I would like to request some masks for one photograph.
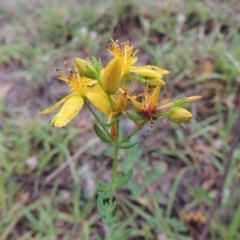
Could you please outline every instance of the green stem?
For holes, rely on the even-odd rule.
[[[127,141],[140,130],[143,128],[136,128],[135,130],[126,137],[119,142],[119,145],[121,145],[121,144],[126,142]],[[145,122],[143,122],[143,127],[145,125],[147,121]]]
[[[102,123],[99,117],[98,116],[93,110],[87,101],[85,101],[85,103],[90,111],[94,116],[98,122],[102,127],[108,136],[111,137],[110,134],[107,129]]]
[[[114,111],[114,103],[111,97],[112,96],[107,94],[108,100],[111,107],[111,110]]]
[[[114,156],[112,170],[111,184],[112,186],[113,187],[115,179],[116,179],[117,171],[118,156],[119,150],[119,144],[115,144]]]
[[[111,211],[113,202],[113,198],[114,194],[115,186],[114,186],[117,175],[118,160],[119,148],[119,120],[116,122],[117,126],[117,132],[116,139],[114,145],[114,155],[112,168],[111,183],[111,187],[112,191],[109,200],[109,206],[108,210],[109,210],[108,214],[108,218],[110,219],[114,216],[112,216],[113,213]],[[110,239],[112,232],[113,228],[108,226],[109,228],[107,236],[107,239],[112,240]]]

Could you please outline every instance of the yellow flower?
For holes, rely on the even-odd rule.
[[[122,68],[122,75],[126,74],[127,76],[130,72],[135,73],[144,76],[148,80],[148,77],[149,79],[149,86],[155,87],[156,86],[164,86],[166,82],[162,81],[163,75],[170,73],[168,70],[162,69],[152,65],[140,66],[132,66],[137,60],[136,53],[140,50],[138,49],[134,49],[129,41],[124,42],[120,46],[117,40],[115,41],[111,40],[113,41],[108,45],[108,50],[115,58],[119,58],[121,62]]]
[[[159,96],[160,91],[160,87],[158,86],[153,90],[152,94],[148,89],[140,96],[143,98],[143,102],[141,103],[136,100],[137,97],[132,97],[128,95],[127,96],[134,106],[139,112],[141,115],[151,120],[152,120],[156,117],[157,113],[158,96]]]
[[[127,91],[124,91],[121,89],[120,88],[118,93],[113,100],[114,102],[114,108],[110,114],[109,114],[108,118],[108,122],[110,123],[113,117],[114,118],[117,114],[121,113],[125,113],[130,103],[130,101],[127,95],[128,95]]]
[[[89,79],[84,77],[77,73],[73,73],[70,67],[66,66],[69,76],[67,76],[59,70],[55,68],[55,71],[60,79],[69,85],[72,91],[73,92],[62,99],[54,105],[40,113],[42,114],[46,114],[51,112],[55,110],[62,105],[62,107],[55,117],[51,120],[51,126],[58,127],[62,127],[69,123],[80,111],[82,109],[85,99],[89,99],[89,101],[103,113],[108,116],[111,111],[107,96],[100,86],[98,84],[96,80]]]
[[[171,111],[170,109],[170,114],[167,116],[170,121],[171,119],[171,121],[179,123],[184,122],[191,120],[193,116],[192,113],[183,108],[179,107],[174,107]]]
[[[130,67],[137,61],[137,57],[135,57],[136,53],[140,50],[136,49],[134,49],[129,41],[125,42],[120,45],[119,45],[117,40],[115,41],[112,40],[110,44],[108,46],[108,51],[112,54],[113,54],[115,58],[119,58],[121,62],[122,68],[122,74],[129,74],[130,70]]]

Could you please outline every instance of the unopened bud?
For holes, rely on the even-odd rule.
[[[121,66],[121,62],[119,58],[113,58],[108,64],[104,70],[103,76],[102,83],[103,88],[106,93],[111,95],[112,94],[118,89],[121,78],[122,71]]]
[[[168,115],[168,119],[174,122],[175,122],[179,123],[184,122],[191,120],[193,116],[192,113],[183,108],[179,107],[175,107],[170,111],[172,112]]]
[[[96,79],[97,77],[97,73],[95,69],[91,63],[79,58],[76,58],[75,61],[75,65],[77,72],[85,77],[93,79]]]
[[[192,97],[187,97],[185,101],[185,103],[190,103],[198,100],[202,98],[202,96],[190,96]]]
[[[147,81],[147,85],[150,87],[155,87],[160,86],[161,87],[166,85],[166,83],[160,78],[148,78]]]

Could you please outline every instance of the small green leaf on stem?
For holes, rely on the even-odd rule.
[[[95,123],[94,125],[94,130],[97,136],[104,142],[110,144],[112,143],[112,141],[108,135],[106,135],[106,133],[101,130]]]
[[[98,188],[102,191],[106,191],[109,190],[109,186],[101,181],[98,181],[97,186],[98,184]]]
[[[105,205],[104,203],[104,199],[99,193],[97,201],[97,205],[99,212],[101,215],[102,216],[106,216],[107,210],[108,205]]]
[[[125,144],[124,143],[120,145],[120,148],[124,149],[128,149],[132,148],[138,144],[139,144],[141,140],[138,141],[133,143],[129,143]]]
[[[127,240],[131,233],[131,229],[128,229],[122,232],[118,235],[116,240]]]
[[[110,219],[109,222],[111,224],[112,224],[118,221],[122,215],[122,212],[120,211],[118,211],[115,216]]]
[[[116,182],[115,189],[118,189],[127,184],[128,182],[131,178],[133,174],[133,170],[131,168],[125,175],[120,177],[121,178],[118,178]]]
[[[142,117],[134,115],[130,114],[132,113],[126,112],[127,117],[133,121],[141,121],[142,119]]]

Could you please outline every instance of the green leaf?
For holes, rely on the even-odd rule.
[[[109,190],[109,186],[101,181],[98,181],[97,184],[99,189],[103,191],[105,191]]]
[[[118,118],[120,117],[115,117],[115,119],[114,117],[110,123],[103,123],[101,124],[108,127],[111,126],[120,119]]]
[[[116,240],[127,240],[131,233],[131,229],[128,229],[122,232],[117,236]]]
[[[111,195],[112,193],[112,189],[108,189],[108,190],[101,192],[97,193],[100,195],[102,195],[100,196],[104,199],[108,199]]]
[[[99,212],[102,216],[106,215],[107,211],[107,206],[108,205],[104,204],[103,200],[104,201],[103,197],[99,194],[97,200],[97,205]]]
[[[94,125],[94,130],[96,134],[103,142],[111,144],[109,143],[112,143],[112,141],[108,135],[104,132],[95,124]]]
[[[141,142],[142,139],[138,141],[133,143],[122,144],[121,143],[120,148],[124,149],[128,149],[132,148]]]
[[[109,223],[112,224],[118,221],[122,215],[122,212],[120,211],[118,211],[114,217],[109,220]]]
[[[235,214],[232,219],[229,229],[229,239],[236,239],[239,234],[240,218],[240,205],[239,205],[237,210],[236,210]]]
[[[115,187],[117,189],[121,188],[122,186],[126,185],[131,178],[133,174],[133,170],[131,168],[126,174],[118,179],[117,180]]]
[[[114,201],[110,210],[111,212],[115,212],[114,211],[116,207],[116,201]]]
[[[131,113],[127,112],[126,113],[127,117],[133,121],[140,121],[143,119],[139,116],[133,115]]]
[[[96,236],[96,240],[103,240],[98,236]]]

